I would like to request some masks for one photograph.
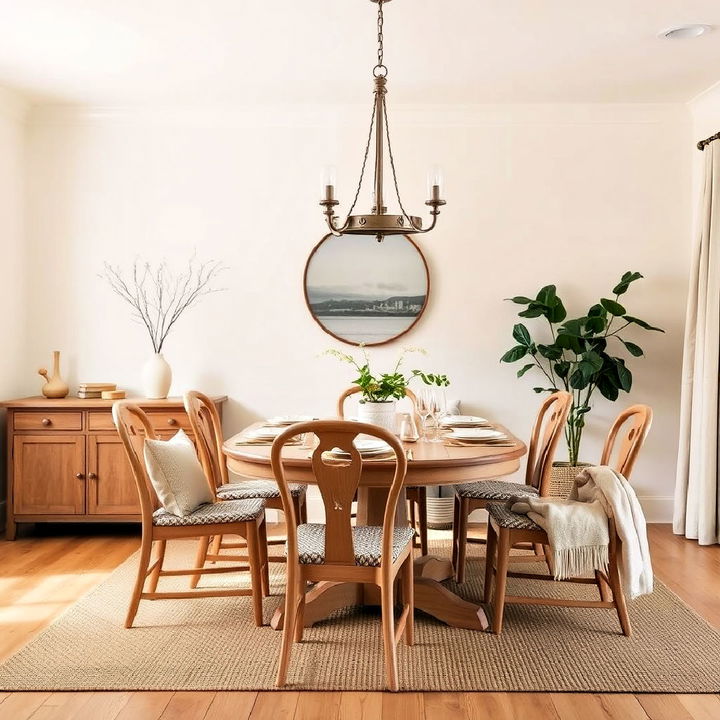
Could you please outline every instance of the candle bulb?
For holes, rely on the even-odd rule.
[[[441,166],[437,165],[433,165],[429,170],[427,175],[428,197],[432,199],[438,199],[442,196],[444,181],[444,174]]]
[[[321,193],[322,197],[333,197],[336,183],[336,167],[332,165],[327,165],[323,167],[321,175]]]

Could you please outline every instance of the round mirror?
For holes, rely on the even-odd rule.
[[[339,237],[327,234],[313,250],[306,264],[304,282],[306,302],[313,317],[324,330],[337,339],[350,344],[379,345],[397,338],[410,330],[425,310],[429,293],[429,273],[426,261],[419,248],[407,235],[386,236],[379,244],[373,236],[347,235]]]

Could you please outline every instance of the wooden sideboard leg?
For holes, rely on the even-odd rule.
[[[466,601],[453,593],[438,582],[427,578],[415,578],[414,593],[415,608],[424,612],[453,627],[483,631],[488,629],[489,623],[481,605]]]
[[[309,627],[326,618],[334,611],[346,607],[363,604],[363,585],[359,583],[322,581],[316,584],[306,595],[305,605],[303,617],[305,627]],[[276,630],[282,630],[284,621],[284,612],[285,606],[284,600],[278,607],[269,625]]]
[[[9,541],[14,541],[16,537],[16,524],[12,515],[11,511],[8,511],[6,523],[5,538]]]

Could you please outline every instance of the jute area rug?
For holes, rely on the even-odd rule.
[[[653,594],[630,603],[633,638],[622,637],[615,611],[523,606],[508,606],[502,636],[451,628],[417,612],[415,647],[399,646],[400,681],[403,690],[488,691],[656,692],[683,693],[720,691],[720,635],[660,582]],[[4,690],[273,690],[281,633],[253,625],[249,598],[142,601],[134,629],[124,630],[123,622],[136,568],[136,558],[129,558],[111,576],[0,667],[0,687]],[[340,610],[327,620],[306,631],[304,642],[293,647],[288,689],[339,690],[383,690],[384,684],[380,621],[378,610],[356,608]],[[553,596],[596,597],[594,587],[509,579],[509,593],[539,592]],[[449,586],[470,600],[482,597],[483,546],[471,545],[466,584]],[[195,545],[190,541],[169,543],[167,567],[191,566]],[[281,599],[284,572],[282,564],[271,565],[273,596],[265,600],[265,619],[268,623]],[[238,583],[238,574],[206,577],[201,583]],[[434,541],[432,551],[444,557],[450,554],[449,540]],[[184,587],[187,579],[165,578],[165,587]]]

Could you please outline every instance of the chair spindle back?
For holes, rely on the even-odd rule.
[[[651,408],[646,405],[637,404],[626,409],[619,414],[611,427],[604,446],[600,463],[602,465],[610,465],[628,480],[651,425],[653,413]],[[612,455],[619,441],[619,447],[615,461],[612,464]]]
[[[544,400],[541,406],[533,428],[528,454],[525,483],[539,489],[541,496],[549,491],[551,471],[555,452],[565,424],[572,402],[571,394],[563,391],[559,391],[552,394]]]
[[[216,406],[208,396],[198,391],[187,391],[183,398],[185,409],[195,436],[201,462],[213,492],[219,487],[228,482],[228,471],[222,451],[223,438],[221,420]]]
[[[386,441],[394,453],[395,467],[384,514],[382,544],[382,565],[388,557],[392,563],[392,544],[396,508],[405,477],[407,462],[402,445],[396,437],[389,432],[375,425],[341,420],[321,420],[299,423],[291,426],[278,436],[273,443],[271,455],[271,466],[279,487],[287,524],[288,550],[288,560],[298,563],[297,530],[297,521],[288,482],[285,476],[285,462],[282,457],[283,447],[291,440],[301,434],[310,433],[316,436],[317,444],[312,453],[311,460],[314,476],[323,500],[326,516],[325,539],[325,564],[342,565],[355,565],[351,519],[351,506],[361,479],[363,459],[352,441],[360,434]],[[348,454],[348,458],[336,459],[323,455],[336,448]]]

